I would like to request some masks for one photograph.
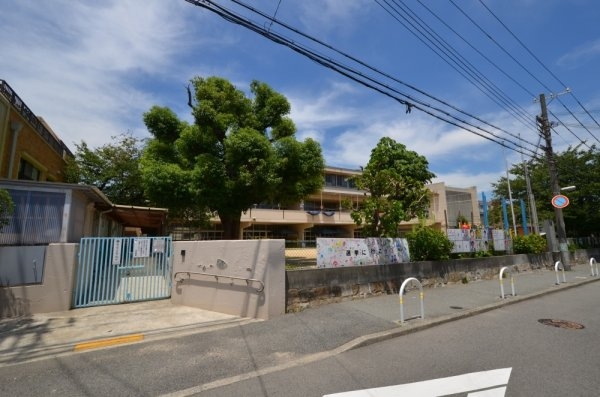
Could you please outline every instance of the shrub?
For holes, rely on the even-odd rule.
[[[546,239],[542,236],[535,234],[523,236],[515,236],[513,239],[513,249],[516,254],[541,254],[547,250],[547,246]]]
[[[409,246],[410,256],[412,261],[434,260],[444,260],[449,259],[453,247],[453,243],[448,238],[444,232],[420,225],[406,236]]]
[[[14,204],[10,195],[8,191],[4,189],[0,189],[0,230],[8,224],[10,216],[11,216],[14,210]]]

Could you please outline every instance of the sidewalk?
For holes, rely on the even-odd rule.
[[[384,295],[325,305],[298,313],[287,314],[265,321],[243,318],[182,306],[174,306],[167,300],[77,309],[64,312],[38,314],[24,318],[0,320],[0,367],[85,350],[204,332],[212,343],[220,343],[219,333],[225,333],[229,336],[242,337],[258,350],[263,349],[269,352],[284,352],[289,356],[298,357],[324,353],[333,354],[465,317],[510,304],[600,280],[600,277],[591,277],[590,265],[573,265],[571,271],[565,273],[567,283],[563,283],[563,274],[559,273],[561,284],[557,285],[555,271],[543,270],[513,274],[516,296],[512,296],[510,277],[504,280],[505,299],[500,299],[500,284],[498,279],[473,281],[466,284],[454,284],[441,287],[424,289],[424,319],[420,319],[420,302],[418,290],[414,288],[403,296],[405,323],[400,323],[400,306],[398,294]]]

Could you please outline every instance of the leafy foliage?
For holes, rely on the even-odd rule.
[[[8,191],[4,189],[0,189],[0,230],[8,224],[10,216],[11,216],[14,210],[14,203]]]
[[[94,186],[101,190],[114,204],[133,205],[147,205],[141,181],[141,174],[139,168],[139,163],[142,151],[140,139],[134,137],[130,134],[124,134],[112,137],[113,143],[106,144],[95,149],[90,149],[87,143],[83,141],[76,145],[75,158],[67,164],[65,175],[67,182]]]
[[[179,120],[172,110],[154,105],[144,116],[144,122],[154,138],[150,140],[142,157],[142,178],[145,190],[151,199],[160,205],[179,211],[196,208],[196,212],[216,212],[220,218],[226,240],[239,238],[239,224],[241,212],[256,204],[264,202],[277,203],[284,206],[298,201],[322,188],[324,163],[319,144],[310,138],[302,142],[296,140],[294,123],[286,116],[290,111],[290,105],[286,98],[262,82],[252,81],[250,88],[253,97],[249,98],[227,80],[217,77],[202,78],[198,77],[191,80],[195,91],[195,102],[192,112],[195,123],[191,125]]]
[[[543,236],[535,234],[531,234],[524,236],[515,236],[513,239],[513,249],[516,254],[541,254],[547,250],[547,244],[546,240]]]
[[[580,237],[600,234],[600,213],[597,209],[600,204],[600,154],[595,146],[585,150],[578,147],[570,147],[564,152],[555,154],[559,183],[561,187],[575,185],[577,190],[565,193],[569,197],[570,205],[562,210],[568,237]],[[555,219],[554,209],[551,204],[551,199],[553,195],[547,164],[543,157],[530,161],[528,168],[539,221],[546,219]],[[522,199],[529,207],[523,165],[518,163],[510,169],[511,178],[510,182],[513,199]],[[506,178],[502,178],[493,185],[493,193],[496,198],[508,197],[508,187]],[[496,210],[490,212],[490,218],[494,223],[501,224],[501,213],[498,205]],[[521,213],[520,206],[517,201],[514,207],[517,225],[521,223]]]
[[[423,216],[429,207],[430,197],[429,191],[425,186],[435,175],[428,170],[428,162],[425,157],[421,156],[415,152],[407,150],[405,146],[388,137],[383,137],[372,151],[370,159],[362,174],[354,178],[357,188],[369,192],[361,207],[351,213],[352,218],[358,226],[363,226],[363,232],[366,237],[397,237],[400,222]]]
[[[423,225],[418,225],[412,232],[408,233],[406,237],[409,245],[409,249],[411,260],[416,261],[433,260],[443,260],[450,259],[450,255],[453,248],[453,243],[448,238],[446,234],[442,231],[427,227]]]

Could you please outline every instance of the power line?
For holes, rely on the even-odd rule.
[[[347,53],[343,52],[328,44],[316,38],[306,34],[291,26],[275,19],[273,19],[267,14],[236,0],[232,0],[232,2],[242,6],[248,10],[257,14],[264,18],[269,19],[288,30],[332,51],[378,74],[417,92],[426,97],[442,104],[466,116],[470,117],[491,127],[512,136],[517,139],[524,141],[532,145],[532,143],[524,140],[516,135],[509,132],[487,122],[454,106],[447,102],[435,97],[420,89],[371,66]],[[407,96],[409,99],[414,100],[414,98]]]
[[[512,76],[503,69],[499,67],[497,63],[494,62],[481,51],[474,46],[470,41],[464,38],[464,37],[448,24],[437,14],[433,11],[420,0],[416,1],[437,19],[437,20],[445,26],[471,48],[487,61],[492,66],[500,72],[519,87],[525,92],[533,98],[537,96],[526,88],[523,84],[519,82]]]
[[[417,14],[413,10],[400,0],[401,6],[396,0],[392,0],[394,6],[387,0],[376,0],[374,1],[419,40],[467,80],[494,102],[504,109],[527,127],[535,130],[532,122],[533,118],[523,109],[518,106],[514,101],[461,54]],[[386,8],[380,1],[383,1],[390,9]],[[402,18],[406,23],[398,19],[398,17]]]
[[[537,56],[517,37],[507,25],[503,23],[500,19],[482,0],[478,0],[482,5],[512,36],[545,70],[568,91],[580,106],[595,123],[599,128],[600,126],[598,122],[581,103],[577,97],[573,94],[572,90],[568,89],[568,86],[559,79]],[[583,124],[563,103],[559,99],[559,101],[563,106],[571,115],[571,116],[581,124],[584,129],[586,129],[589,134],[600,143],[600,140],[587,128]]]
[[[496,134],[473,124],[450,113],[419,100],[359,71],[309,49],[298,42],[288,39],[265,28],[211,1],[205,0],[185,0],[190,3],[212,11],[226,20],[243,26],[279,44],[284,45],[316,62],[333,70],[365,86],[394,99],[407,107],[407,114],[413,107],[440,120],[475,134],[509,149],[522,153],[526,152],[535,153],[531,150],[511,140],[500,137]],[[472,118],[501,131],[506,132],[486,122],[455,107],[382,72],[353,57],[338,50],[333,47],[275,19],[239,1],[233,2],[256,14],[273,22],[322,46],[358,63],[362,66],[416,90],[416,91]],[[520,141],[533,145],[533,143],[520,139]]]
[[[448,1],[462,14],[475,26],[490,40],[500,49],[511,59],[536,81],[549,92],[552,92],[552,90],[528,69],[507,50],[496,40],[479,24],[470,16],[453,0]],[[585,144],[585,142],[580,138],[571,130],[568,131],[575,136],[576,139]]]

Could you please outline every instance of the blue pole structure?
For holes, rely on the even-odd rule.
[[[488,212],[486,196],[484,192],[482,192],[482,199],[484,222],[484,226],[485,230],[487,230],[489,226],[488,217]]]
[[[524,199],[520,199],[521,212],[522,220],[522,224],[524,236],[529,234],[528,230],[526,212]]]
[[[504,198],[502,198],[502,205],[503,219],[504,227],[505,231],[509,231],[509,227],[507,210],[507,206],[506,199]]]

